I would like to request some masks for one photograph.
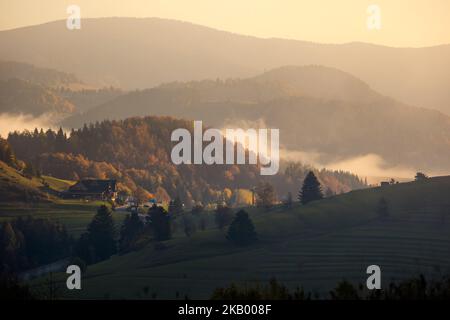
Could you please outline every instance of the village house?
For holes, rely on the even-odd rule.
[[[73,185],[66,191],[62,193],[63,198],[97,200],[110,200],[114,201],[117,195],[116,188],[116,180],[83,179],[79,181]]]

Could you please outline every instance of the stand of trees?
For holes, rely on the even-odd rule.
[[[158,241],[163,241],[168,240],[172,237],[171,222],[171,215],[162,207],[158,206],[155,204],[148,210],[147,223],[153,232],[154,239]]]
[[[45,219],[37,219],[30,217],[20,217],[15,220],[3,222],[0,228],[0,273],[16,273],[37,267],[41,265],[48,264],[69,256],[73,245],[73,240],[68,234],[64,225],[57,222]]]
[[[12,167],[16,167],[17,163],[15,155],[12,149],[7,140],[4,139],[0,137],[0,161],[2,161]]]
[[[255,190],[257,198],[256,203],[258,207],[262,207],[268,209],[270,209],[276,202],[276,193],[274,188],[273,185],[268,182],[263,182],[259,184],[258,185]]]
[[[392,281],[383,288],[379,290],[369,290],[362,284],[356,285],[345,280],[338,283],[335,288],[331,290],[327,296],[319,296],[310,292],[307,292],[301,287],[291,290],[287,287],[275,279],[271,279],[267,285],[258,284],[254,285],[237,284],[233,283],[228,286],[215,289],[212,294],[211,298],[215,300],[316,300],[320,299],[333,300],[412,300],[416,301],[421,300],[446,300],[450,299],[450,277],[446,276],[434,281],[427,281],[423,275],[398,282]]]

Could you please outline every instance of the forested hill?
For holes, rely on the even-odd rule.
[[[76,108],[72,103],[45,87],[20,79],[13,78],[4,81],[0,80],[0,113],[21,114],[30,114],[34,116],[39,116],[45,114],[50,114],[67,115],[74,112]]]
[[[118,120],[135,116],[162,115],[190,119],[201,119],[210,126],[221,128],[245,127],[262,125],[268,128],[279,128],[282,133],[282,144],[287,150],[318,154],[318,162],[326,166],[345,159],[350,159],[370,154],[378,155],[390,168],[403,167],[431,172],[448,172],[450,168],[450,117],[439,112],[407,105],[380,94],[373,90],[364,82],[348,73],[332,68],[321,66],[287,66],[271,70],[254,78],[227,80],[209,80],[172,83],[149,89],[129,92],[85,112],[68,117],[62,123],[63,127],[78,128],[85,123],[107,119]]]
[[[230,196],[238,189],[251,189],[263,180],[273,184],[280,199],[290,191],[295,195],[300,187],[303,179],[310,168],[297,163],[284,164],[277,175],[269,177],[260,175],[260,169],[255,165],[181,165],[176,167],[169,158],[173,144],[169,142],[171,133],[176,128],[186,128],[192,132],[192,122],[168,117],[146,117],[142,118],[131,118],[119,121],[105,121],[74,130],[67,136],[61,129],[57,132],[38,130],[31,132],[13,133],[7,138],[18,158],[32,163],[44,174],[52,175],[56,177],[74,180],[89,177],[118,179],[120,188],[131,193],[142,189],[155,194],[161,201],[180,196],[185,203],[193,201],[211,202],[222,199],[224,194]],[[365,186],[357,176],[347,173],[322,170],[317,173],[324,186],[324,190],[329,189],[336,194]]]

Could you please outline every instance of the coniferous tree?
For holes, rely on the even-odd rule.
[[[320,183],[312,171],[310,171],[307,175],[303,183],[302,189],[299,193],[299,201],[304,205],[312,201],[319,200],[323,198],[323,196],[321,188]]]
[[[249,245],[257,240],[257,235],[253,223],[245,210],[240,210],[236,215],[228,230],[226,238],[237,245],[242,246]]]
[[[171,239],[171,217],[164,208],[158,206],[155,204],[148,210],[148,218],[147,220],[153,232],[154,236],[157,241],[163,241]]]
[[[100,260],[104,260],[109,258],[109,257],[117,252],[117,246],[115,237],[116,235],[115,225],[112,216],[111,211],[103,204],[98,210],[96,214],[91,222],[88,227],[89,242],[93,249],[95,253],[96,259]]]
[[[120,233],[119,248],[120,252],[124,253],[129,251],[133,249],[133,247],[144,229],[144,225],[139,216],[137,212],[134,212],[129,215],[127,215],[122,225]]]

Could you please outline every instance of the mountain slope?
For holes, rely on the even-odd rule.
[[[318,66],[286,67],[272,70],[254,78],[219,81],[204,81],[168,84],[145,90],[131,92],[90,110],[84,114],[68,118],[62,124],[67,127],[78,127],[85,123],[106,119],[123,119],[131,116],[164,115],[200,120],[213,127],[259,127],[279,128],[281,133],[280,144],[286,149],[314,155],[314,161],[325,166],[337,162],[373,154],[380,157],[387,167],[398,167],[407,168],[409,177],[416,170],[443,172],[450,170],[450,118],[440,112],[409,106],[379,94],[359,79],[336,69]]]
[[[43,184],[37,179],[31,178],[27,178],[22,175],[16,170],[0,160],[0,202],[4,203],[25,202],[48,202],[49,198],[47,194],[40,189],[44,189]]]
[[[337,45],[278,39],[264,39],[234,34],[183,22],[153,18],[138,19],[134,18],[103,18],[99,19],[83,19],[82,30],[71,31],[66,28],[65,21],[57,21],[45,24],[0,32],[0,58],[32,63],[38,66],[48,67],[76,74],[89,83],[110,84],[128,89],[147,88],[164,82],[251,76],[284,65],[304,65],[315,64],[335,67],[357,76],[376,90],[406,103],[450,112],[450,98],[447,85],[450,81],[450,45],[422,48],[395,48],[359,43]]]
[[[39,68],[30,64],[11,61],[0,61],[0,80],[7,80],[15,78],[19,79],[43,86],[47,87],[70,86],[79,86],[83,85],[79,79],[77,79],[75,75],[62,72],[51,69]]]

